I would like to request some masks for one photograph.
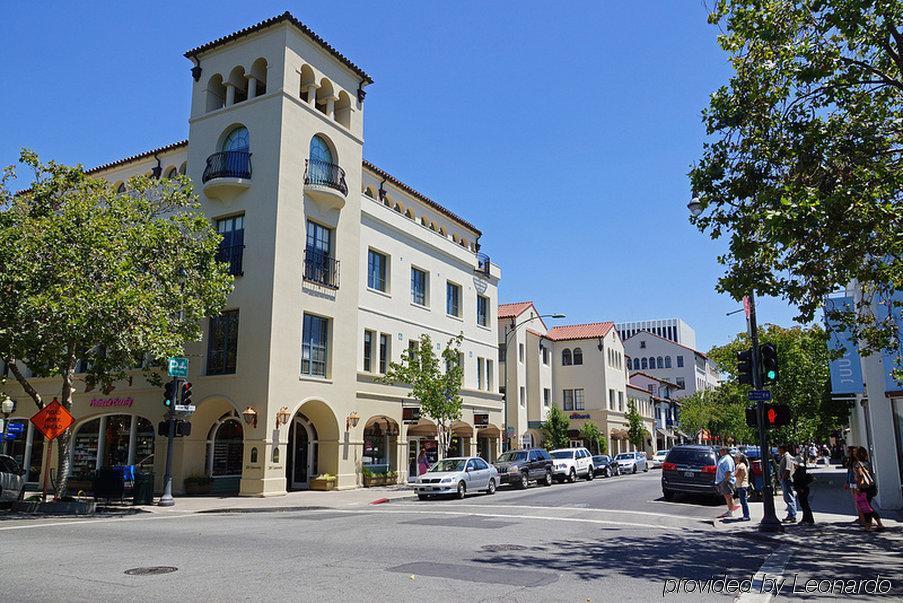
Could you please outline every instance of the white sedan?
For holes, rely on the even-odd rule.
[[[441,460],[432,465],[428,471],[417,478],[413,486],[420,500],[424,500],[432,496],[443,495],[454,495],[461,499],[469,492],[484,491],[488,494],[495,494],[499,479],[497,470],[480,457],[453,457]]]
[[[649,467],[653,469],[661,467],[665,460],[668,454],[668,450],[659,450],[651,458],[649,463]]]

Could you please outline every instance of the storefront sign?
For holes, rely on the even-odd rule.
[[[475,427],[482,428],[487,427],[489,423],[489,413],[474,413],[474,423]]]
[[[33,424],[44,436],[48,440],[53,440],[60,436],[67,429],[74,423],[74,418],[55,398],[52,402],[43,408],[30,419]]]
[[[403,423],[409,425],[414,425],[420,422],[420,407],[409,407],[402,409]]]
[[[96,407],[100,408],[107,407],[131,407],[133,404],[133,399],[130,397],[126,398],[92,399],[90,403],[90,407]]]
[[[591,415],[587,413],[580,413],[574,412],[569,415],[569,418],[573,420],[584,419],[590,419]]]

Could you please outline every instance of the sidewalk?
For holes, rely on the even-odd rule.
[[[810,473],[816,479],[810,487],[810,501],[815,522],[814,526],[799,524],[784,524],[784,533],[763,533],[758,531],[758,526],[764,515],[764,506],[762,502],[750,503],[750,521],[746,522],[737,519],[742,514],[738,511],[733,518],[713,520],[715,530],[726,534],[771,540],[807,541],[814,538],[821,538],[829,533],[862,532],[864,536],[869,536],[858,525],[851,523],[857,518],[849,492],[842,488],[846,477],[846,470],[841,467],[819,467],[815,469],[810,468]],[[898,540],[903,548],[903,519],[898,512],[878,509],[887,530],[875,534]],[[779,520],[785,516],[786,505],[780,495],[775,497],[775,509]],[[797,519],[801,519],[803,513],[798,510]]]
[[[326,492],[309,490],[290,492],[284,496],[268,497],[195,497],[181,496],[175,498],[175,505],[171,507],[161,507],[154,505],[135,507],[144,511],[155,513],[204,513],[231,512],[235,513],[268,511],[272,512],[298,510],[316,508],[333,508],[362,506],[415,497],[415,493],[406,485],[364,488]]]

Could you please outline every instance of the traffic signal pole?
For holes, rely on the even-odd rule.
[[[175,502],[172,493],[172,463],[173,456],[176,425],[176,415],[174,406],[177,401],[179,392],[178,379],[174,379],[175,385],[172,389],[176,392],[176,399],[172,400],[172,404],[169,408],[167,415],[168,428],[167,445],[167,451],[165,464],[164,481],[164,490],[157,506],[169,507],[174,506]]]
[[[771,455],[767,435],[765,415],[765,400],[756,401],[759,444],[761,453],[763,477],[763,496],[764,516],[759,525],[759,531],[766,532],[783,532],[783,527],[776,514],[771,477]],[[753,389],[760,390],[763,385],[760,370],[761,362],[758,337],[755,301],[755,293],[751,292],[748,298],[748,329],[752,345],[751,364],[752,371]]]

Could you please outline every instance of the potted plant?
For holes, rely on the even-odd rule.
[[[205,475],[195,475],[184,478],[185,495],[194,496],[210,495],[212,488],[213,478]]]
[[[387,478],[388,474],[385,472],[376,472],[364,466],[362,469],[363,486],[368,487],[385,485],[387,482]]]
[[[312,479],[310,483],[310,489],[320,491],[330,491],[335,489],[337,481],[336,476],[326,473],[324,473]]]

